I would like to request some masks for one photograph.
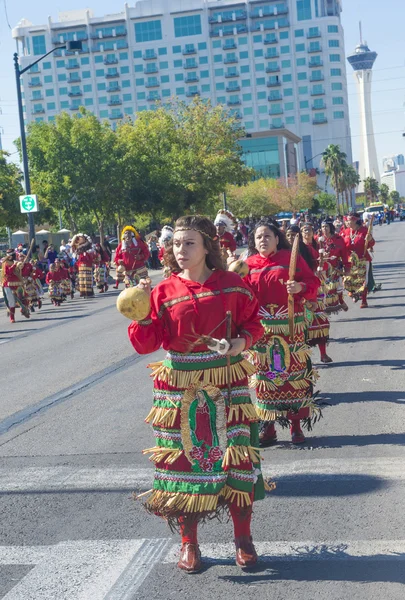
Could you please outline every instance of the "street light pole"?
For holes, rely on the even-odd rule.
[[[80,50],[82,49],[82,41],[73,41],[60,46],[55,47],[45,54],[23,69],[19,67],[18,53],[14,53],[14,63],[16,80],[17,96],[19,115],[21,146],[21,151],[23,166],[25,189],[26,196],[31,194],[31,188],[29,172],[28,158],[24,120],[21,86],[21,76],[35,65],[54,52],[59,49]],[[33,213],[28,213],[29,240],[30,244],[35,238],[35,226]]]
[[[21,148],[23,167],[25,191],[26,195],[31,194],[31,189],[28,164],[28,160],[25,131],[23,109],[21,87],[21,80],[20,80],[22,72],[19,68],[18,54],[14,52],[14,62],[16,79],[17,97],[19,116]],[[35,237],[35,226],[33,213],[28,213],[29,242],[30,244]]]

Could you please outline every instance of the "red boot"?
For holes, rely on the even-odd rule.
[[[10,322],[13,323],[15,323],[15,308],[10,308],[9,311]]]
[[[292,423],[290,431],[291,431],[292,443],[296,444],[300,444],[305,442],[306,440],[301,428],[299,419],[291,419]]]
[[[366,286],[362,294],[362,302],[360,306],[361,309],[366,308],[368,308],[367,298],[368,290]]]
[[[266,422],[265,420],[260,423],[259,444],[262,447],[266,447],[271,445],[277,443],[277,433],[275,429],[275,425],[273,421]]]
[[[117,281],[116,279],[116,283],[113,287],[113,289],[118,289],[119,283],[118,279]]]

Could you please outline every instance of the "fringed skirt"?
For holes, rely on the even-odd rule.
[[[305,309],[305,316],[307,324],[307,339],[308,345],[312,347],[317,345],[320,343],[327,343],[329,339],[330,327],[330,323],[326,313],[325,312],[325,300],[326,294],[321,290],[317,297],[316,306],[310,309]]]
[[[253,348],[249,351],[256,369],[256,373],[251,381],[251,386],[255,388],[257,401],[256,406],[256,411],[262,421],[279,421],[282,426],[289,426],[292,418],[304,420],[304,425],[310,430],[312,425],[320,416],[320,410],[314,395],[313,385],[318,377],[317,371],[313,369],[310,356],[311,350],[306,341],[306,326],[303,314],[296,314],[294,341],[289,336],[289,326],[288,319],[262,319],[262,324],[265,329],[265,334]]]
[[[359,259],[356,253],[352,252],[350,258],[351,267],[350,274],[344,277],[344,285],[349,295],[356,298],[361,296],[368,284],[368,276],[370,263],[364,259]]]
[[[106,265],[100,265],[95,268],[94,273],[94,277],[97,288],[102,289],[108,283],[108,279],[109,271]]]
[[[148,271],[145,265],[133,271],[126,271],[125,274],[124,282],[127,287],[137,286],[140,280],[148,277]]]
[[[94,296],[93,281],[93,276],[92,267],[85,265],[80,264],[78,267],[77,288],[80,293],[80,297],[89,297]]]
[[[49,296],[51,300],[55,300],[58,301],[62,300],[62,282],[60,282],[50,281],[49,283],[48,290]]]
[[[61,291],[63,296],[69,296],[71,293],[72,288],[72,284],[70,279],[63,279],[61,282]]]
[[[217,515],[231,501],[242,507],[249,507],[253,500],[264,498],[264,483],[260,470],[260,458],[258,444],[258,418],[250,397],[247,378],[255,371],[251,364],[240,356],[231,358],[231,400],[228,399],[226,358],[212,352],[185,354],[169,352],[165,360],[151,365],[154,382],[154,403],[146,421],[151,422],[156,440],[154,447],[143,452],[149,454],[156,467],[153,488],[145,505],[149,511],[167,519],[171,525],[175,525],[179,516],[188,515],[198,520]]]
[[[31,279],[31,281],[26,281],[25,284],[25,291],[27,299],[30,305],[38,301],[38,289],[36,284],[34,280]]]
[[[324,291],[325,295],[324,300],[324,311],[326,314],[339,313],[342,309],[339,298],[339,293],[343,291],[343,286],[342,277],[339,270],[330,266],[326,274],[326,278],[324,282]]]

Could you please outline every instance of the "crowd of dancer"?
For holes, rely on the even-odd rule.
[[[304,429],[310,430],[321,415],[321,406],[314,387],[318,374],[312,363],[312,347],[319,346],[322,363],[333,362],[326,352],[330,329],[330,314],[350,310],[344,299],[344,291],[363,308],[367,307],[367,294],[371,289],[371,250],[375,244],[370,227],[364,227],[359,215],[351,214],[338,230],[333,220],[324,220],[317,229],[308,219],[281,227],[274,219],[263,219],[252,226],[247,250],[241,260],[236,255],[234,215],[221,210],[214,223],[205,217],[193,216],[181,217],[167,233],[167,240],[161,257],[165,265],[165,278],[152,290],[150,280],[142,278],[138,286],[150,299],[150,311],[144,318],[132,321],[128,336],[139,354],[150,354],[162,347],[168,352],[165,359],[150,365],[154,383],[153,406],[146,420],[152,424],[157,445],[145,451],[155,464],[155,479],[144,505],[148,511],[162,517],[180,531],[182,543],[178,567],[189,573],[199,572],[202,566],[197,533],[198,524],[227,510],[233,521],[237,565],[251,567],[258,561],[250,529],[253,504],[275,486],[262,478],[259,449],[277,442],[276,425],[290,428],[292,444],[305,442]],[[252,402],[250,391],[253,387],[255,398]]]

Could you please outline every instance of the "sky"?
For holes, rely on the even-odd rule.
[[[350,54],[359,42],[359,21],[362,20],[363,40],[367,41],[370,49],[377,52],[378,56],[374,66],[372,101],[375,137],[380,170],[382,170],[382,157],[405,152],[405,137],[401,137],[405,129],[405,0],[391,0],[387,2],[380,0],[342,0],[343,4],[342,22],[345,32],[346,55]],[[38,25],[46,22],[49,14],[56,20],[58,13],[67,10],[86,8],[86,0],[17,0],[0,0],[0,127],[3,149],[15,154],[13,142],[18,136],[19,132],[13,61],[15,43],[11,36],[9,25],[13,28],[23,17]],[[349,105],[354,160],[358,160],[360,139],[359,132],[359,111],[352,68],[347,62]],[[93,8],[96,16],[122,11],[124,6],[124,1],[102,0],[93,0],[87,7]]]

